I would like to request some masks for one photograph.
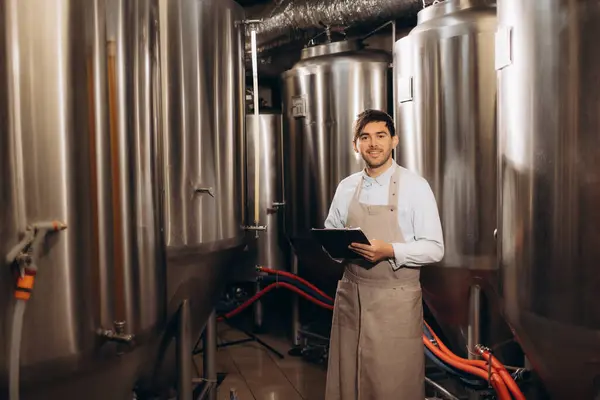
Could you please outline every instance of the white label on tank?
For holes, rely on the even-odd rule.
[[[305,96],[300,95],[302,96],[296,96],[292,97],[292,103],[291,112],[293,117],[296,118],[306,117],[306,105]]]
[[[495,35],[495,69],[500,70],[512,64],[512,28],[504,26],[499,26]]]
[[[413,82],[412,77],[399,77],[397,83],[397,87],[398,103],[408,102],[413,100]]]

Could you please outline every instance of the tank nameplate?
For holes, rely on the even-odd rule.
[[[304,95],[299,95],[301,96],[296,96],[292,97],[292,102],[291,113],[294,118],[301,118],[306,117],[306,96]]]

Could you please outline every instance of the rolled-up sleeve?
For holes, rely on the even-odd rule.
[[[335,193],[329,209],[329,212],[324,224],[325,228],[332,229],[345,227],[345,222],[341,210],[342,203],[340,186],[338,186]]]
[[[413,192],[413,201],[411,201],[411,210],[414,232],[414,240],[403,243],[393,243],[394,254],[395,262],[394,269],[398,269],[402,266],[409,266],[416,267],[436,263],[442,260],[444,253],[444,246],[443,233],[436,200],[430,186],[426,180],[421,179]]]

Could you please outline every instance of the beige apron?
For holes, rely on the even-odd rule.
[[[421,400],[425,399],[424,384],[424,346],[422,341],[423,325],[422,295],[419,280],[419,269],[403,267],[394,272],[388,260],[384,260],[369,269],[353,264],[346,265],[343,278],[339,281],[336,294],[331,333],[326,389],[326,400]],[[359,197],[363,182],[362,178],[349,206],[347,227],[360,227],[370,239],[382,240],[389,243],[405,241],[398,223],[397,196],[401,168],[397,168],[391,179],[388,205],[376,206],[359,203]]]

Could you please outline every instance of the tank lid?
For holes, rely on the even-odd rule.
[[[354,40],[346,40],[319,45],[305,48],[302,50],[301,59],[305,59],[320,56],[351,51],[361,50],[364,46],[361,41],[356,39]]]
[[[417,13],[417,25],[425,22],[439,17],[447,13],[446,9],[449,2],[444,2],[432,5],[423,9]]]
[[[496,6],[496,0],[447,0],[427,7],[419,12],[417,13],[417,25],[453,12],[479,6],[492,7]]]

